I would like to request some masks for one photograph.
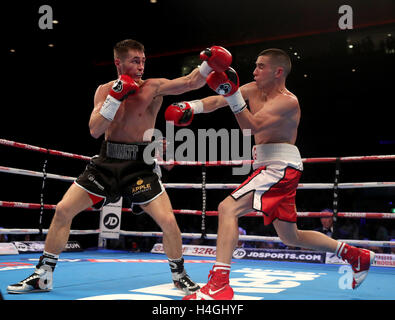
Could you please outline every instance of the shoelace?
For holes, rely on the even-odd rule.
[[[179,279],[179,281],[187,285],[188,287],[188,285],[194,287],[192,286],[196,286],[196,284],[190,279],[188,275],[185,275],[185,276]]]
[[[208,281],[207,285],[212,285],[210,286],[217,287],[218,285],[218,283],[223,284],[227,283],[226,282],[225,279],[227,278],[223,276],[222,275],[217,273],[216,271],[210,270],[208,277]]]
[[[209,282],[210,281],[210,279],[211,281],[216,274],[217,279],[221,279],[221,280],[226,278],[226,276],[222,275],[224,274],[219,273],[216,271],[210,270],[208,277]]]

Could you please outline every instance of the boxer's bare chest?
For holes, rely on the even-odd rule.
[[[157,115],[163,99],[162,97],[155,97],[150,89],[143,86],[137,95],[129,97],[123,101],[119,109],[115,118],[106,132],[106,137],[108,140],[122,142],[140,142],[148,139],[144,138],[147,130],[154,128]]]

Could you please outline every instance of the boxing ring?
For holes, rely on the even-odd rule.
[[[99,248],[94,249],[61,253],[54,275],[54,288],[51,292],[17,295],[6,294],[6,286],[27,277],[35,267],[41,252],[30,253],[2,254],[0,249],[0,290],[5,300],[180,300],[183,293],[173,287],[169,267],[160,242],[156,243],[150,252],[133,252],[126,250],[108,250],[100,237],[101,230],[96,228],[88,230],[71,230],[71,235],[99,235]],[[395,255],[377,254],[376,261],[363,285],[355,291],[350,289],[351,269],[348,265],[341,264],[332,254],[307,251],[263,249],[259,251],[249,247],[240,247],[235,250],[230,279],[235,295],[236,300],[395,300],[395,290],[393,286],[395,275]],[[240,184],[228,183],[207,183],[207,168],[213,166],[234,166],[253,163],[249,159],[235,161],[199,162],[159,162],[160,165],[195,166],[201,167],[202,176],[200,183],[164,183],[165,189],[194,189],[201,192],[202,202],[202,210],[174,209],[176,215],[200,217],[200,232],[193,233],[182,232],[183,239],[189,239],[191,244],[184,245],[184,255],[186,270],[193,279],[202,285],[206,283],[208,272],[215,261],[215,247],[197,244],[193,244],[193,240],[216,240],[216,234],[207,232],[207,218],[216,216],[219,212],[206,210],[207,190],[233,190]],[[297,190],[329,190],[333,195],[333,212],[297,212],[299,218],[316,218],[332,216],[336,219],[395,219],[395,213],[375,212],[343,212],[339,210],[339,190],[344,189],[377,188],[388,188],[395,187],[395,182],[373,182],[339,183],[341,163],[348,162],[395,161],[395,155],[327,158],[302,158],[304,164],[334,163],[336,168],[333,183],[300,183]],[[39,225],[37,229],[0,228],[0,235],[43,235],[47,233],[42,217],[44,211],[53,211],[57,205],[44,203],[44,187],[47,180],[52,179],[70,183],[76,178],[46,172],[48,156],[53,156],[88,161],[90,157],[25,144],[0,138],[0,145],[47,154],[41,172],[10,167],[0,166],[0,173],[40,178],[42,182],[40,203],[16,202],[0,199],[0,207],[24,209],[39,213]],[[358,240],[354,239],[338,239],[352,245],[367,247],[385,248],[394,251],[395,241]],[[277,236],[240,235],[239,240],[246,242],[282,244]],[[163,233],[155,231],[145,231],[119,230],[120,235],[126,237],[136,237],[161,238]],[[253,218],[261,217],[262,213],[252,212],[245,216]],[[122,208],[122,215],[132,213],[132,208]],[[90,207],[87,211],[100,211]]]

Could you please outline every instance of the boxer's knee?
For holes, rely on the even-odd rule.
[[[173,213],[171,212],[167,212],[161,216],[157,221],[159,225],[164,233],[170,233],[179,232],[179,230],[177,222]]]
[[[227,206],[224,200],[220,202],[218,206],[218,216],[220,217],[226,214],[227,210],[228,212]]]
[[[300,244],[299,230],[294,230],[294,232],[284,233],[283,232],[280,236],[281,241],[287,246],[298,247]]]
[[[64,224],[68,224],[71,223],[72,220],[75,215],[75,213],[69,205],[63,201],[62,201],[57,204],[55,214],[53,219],[58,223]]]
[[[233,203],[235,201],[231,201],[231,199],[227,198],[225,199],[219,203],[218,208],[218,214],[220,218],[222,217],[226,217],[235,216],[235,209]]]

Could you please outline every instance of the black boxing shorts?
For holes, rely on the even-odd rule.
[[[164,192],[164,188],[160,178],[161,177],[160,168],[155,162],[148,164],[143,160],[143,152],[148,143],[138,143],[126,144],[107,141],[104,141],[101,147],[100,155],[92,157],[84,172],[80,175],[74,183],[88,193],[93,202],[93,207],[99,209],[105,204],[118,201],[120,197],[128,198],[133,205],[147,204]]]

